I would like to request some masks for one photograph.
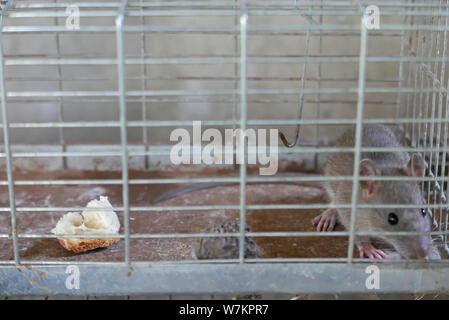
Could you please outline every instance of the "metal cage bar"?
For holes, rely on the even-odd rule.
[[[3,48],[3,32],[1,32],[1,28],[3,28],[4,16],[7,11],[13,6],[15,0],[9,0],[0,15],[0,85],[1,93],[2,113],[2,117],[4,141],[4,145],[6,164],[9,199],[9,209],[11,217],[11,234],[13,241],[14,262],[17,266],[20,262],[20,258],[18,244],[17,224],[16,217],[16,208],[14,188],[14,181],[12,161],[12,155],[10,146],[9,129],[8,117],[7,98],[7,93],[5,77],[5,66]]]
[[[128,165],[128,150],[126,110],[126,99],[125,68],[124,57],[125,59],[123,36],[123,26],[126,9],[128,4],[128,0],[123,0],[115,20],[117,31],[116,30],[117,42],[118,75],[119,90],[120,94],[119,98],[120,108],[120,132],[122,151],[121,157],[122,165],[122,192],[124,212],[125,244],[125,263],[130,265],[130,239],[129,216],[129,188]]]
[[[362,232],[355,230],[356,210],[366,208],[390,208],[392,204],[365,205],[357,202],[358,185],[359,181],[419,181],[425,185],[427,208],[432,210],[437,229],[427,234],[443,239],[441,244],[447,249],[449,204],[447,168],[449,106],[446,61],[449,2],[358,1],[359,8],[351,1],[311,1],[303,7],[297,7],[293,1],[240,1],[219,1],[213,2],[193,1],[152,2],[123,0],[119,2],[74,2],[82,8],[81,18],[115,18],[115,25],[86,25],[75,32],[116,35],[116,56],[80,54],[68,55],[58,54],[16,56],[0,54],[0,81],[5,148],[0,153],[0,159],[7,164],[7,181],[0,180],[0,186],[8,187],[10,207],[0,207],[0,212],[11,212],[14,260],[0,261],[0,285],[2,276],[23,281],[14,268],[17,264],[31,265],[60,279],[63,266],[73,264],[95,273],[107,266],[121,288],[112,291],[128,293],[134,285],[137,292],[161,292],[169,274],[179,276],[179,272],[201,278],[198,285],[188,288],[190,278],[179,281],[180,289],[197,293],[213,290],[224,292],[247,289],[244,285],[253,273],[260,282],[251,282],[251,290],[268,290],[269,285],[275,283],[274,291],[282,291],[281,285],[293,292],[364,291],[364,288],[336,285],[335,279],[358,279],[365,275],[365,264],[374,260],[354,258],[353,254],[356,236],[405,235],[423,235],[419,232]],[[14,187],[40,185],[122,185],[122,206],[112,208],[124,214],[124,231],[116,235],[76,235],[81,239],[104,237],[125,239],[124,261],[57,261],[20,259],[18,241],[24,239],[73,238],[73,235],[52,235],[39,232],[17,234],[16,213],[30,212],[34,214],[86,210],[79,207],[15,207]],[[201,102],[226,102],[234,107],[233,120],[206,120],[204,125],[240,128],[240,151],[240,170],[234,177],[135,179],[129,177],[129,158],[170,154],[147,147],[142,151],[130,149],[127,129],[142,129],[142,142],[147,145],[149,129],[191,126],[191,121],[179,120],[173,121],[151,120],[146,113],[148,102],[196,103]],[[289,178],[283,177],[252,177],[247,174],[245,131],[249,126],[315,126],[315,140],[293,149],[280,148],[279,152],[295,154],[314,153],[317,157],[335,152],[354,152],[353,175],[340,177],[314,176]],[[9,129],[55,128],[63,133],[66,128],[115,128],[120,130],[120,144],[111,151],[72,151],[68,148],[58,152],[17,150],[10,146]],[[231,205],[153,206],[134,206],[130,204],[129,193],[130,186],[150,184],[201,183],[206,182],[239,183],[239,202]],[[351,203],[340,205],[322,203],[312,204],[248,205],[245,192],[248,182],[321,182],[330,180],[353,181]],[[16,158],[92,157],[92,156],[121,158],[121,179],[84,179],[36,180],[14,179],[12,161]],[[246,232],[245,225],[248,210],[260,210],[261,215],[273,209],[294,210],[348,208],[352,214],[350,230],[343,232]],[[130,242],[135,239],[181,239],[234,237],[239,239],[239,254],[237,259],[134,261],[130,255]],[[231,210],[239,212],[240,226],[237,232],[219,233],[130,233],[130,213],[146,214],[152,212],[187,211],[202,215],[211,210]],[[349,237],[347,256],[340,258],[274,258],[250,259],[245,257],[245,237]],[[119,121],[73,121],[19,122],[8,123],[7,104],[49,101],[70,102],[118,102],[119,106]],[[22,18],[30,19],[30,25],[2,25],[2,36],[60,34],[74,32],[56,24],[58,17],[65,17],[63,9],[66,3],[58,2],[15,3],[10,0],[0,19],[6,14],[17,24]],[[146,51],[146,34],[230,35],[234,42],[234,51],[228,55],[196,54],[158,56]],[[426,155],[428,176],[419,179],[412,177],[361,177],[359,171],[361,152],[399,151],[420,152]],[[433,290],[447,289],[447,278],[443,273],[447,260],[430,262],[439,269],[434,271],[418,262],[386,261],[387,279],[392,279],[383,290],[388,291]],[[249,38],[260,35],[267,36],[307,36],[307,46],[312,37],[319,36],[319,54],[314,56],[306,50],[300,55],[266,54],[251,55],[248,46]],[[278,98],[277,95],[292,95],[304,102],[316,104],[316,119],[280,120],[248,120],[248,105],[252,103],[297,103],[295,98]],[[366,148],[361,145],[362,126],[373,123],[396,124],[403,127],[412,145],[399,148]],[[6,81],[77,81],[84,80],[116,81],[119,89],[101,90],[66,89],[61,84],[57,90],[6,90]],[[401,24],[385,24],[379,32],[369,33],[363,24],[324,24],[325,18],[343,14],[349,17],[359,17],[368,3],[387,7],[381,14],[393,18],[404,18]],[[232,65],[234,73],[226,76],[160,76],[147,73],[147,66],[203,65]],[[322,147],[318,144],[319,128],[328,125],[356,126],[356,144],[351,148]],[[213,17],[229,17],[235,21],[233,26],[193,26],[143,25],[148,17]],[[276,64],[300,64],[317,66],[316,75],[270,76],[263,78],[248,73],[249,65]],[[228,89],[188,89],[158,90],[156,86],[147,87],[150,80],[168,80],[233,81]],[[324,55],[323,38],[332,35],[360,38],[359,54]],[[399,56],[384,54],[370,57],[367,52],[368,35],[371,39],[385,36],[401,40]],[[117,78],[100,75],[85,78],[61,74],[62,69],[70,66],[102,66],[117,67]],[[320,119],[320,105],[332,103],[354,104],[357,100],[356,118]],[[58,78],[47,75],[27,78],[14,75],[6,77],[4,68],[58,66]],[[286,17],[296,15],[306,19],[310,24],[268,25],[248,24],[248,18],[269,16]],[[367,63],[399,63],[399,75],[384,79],[368,76]],[[325,75],[323,64],[339,64],[358,65],[358,76],[333,77]],[[363,109],[371,103],[398,109],[392,117],[364,119]],[[251,87],[251,82],[276,81],[299,82],[302,86],[282,89]],[[126,35],[139,35],[141,48],[138,54],[125,54],[124,41]],[[137,101],[142,112],[142,121],[127,120],[127,105]],[[397,95],[392,100],[379,101],[365,96],[374,93],[387,93]],[[204,276],[215,274],[224,287],[218,289],[205,282]],[[54,18],[55,26],[37,25],[33,18]],[[151,266],[156,277],[137,283],[145,276],[144,269]],[[310,277],[318,277],[321,284],[332,284],[328,288],[310,285]],[[142,74],[126,76],[127,71],[136,66],[144,67]],[[128,80],[139,80],[141,90],[129,90]],[[399,275],[408,286],[399,288],[393,277]],[[341,273],[333,279],[318,273],[325,271]],[[420,204],[393,205],[398,208],[421,208]],[[139,20],[141,25],[125,25],[127,18]],[[136,269],[125,278],[125,272],[131,264]],[[277,283],[280,274],[292,283]],[[6,292],[15,293],[18,289],[8,285]],[[336,95],[335,99],[321,100],[326,95]],[[10,234],[0,234],[0,239],[9,240]],[[108,288],[100,287],[100,292],[109,293]],[[314,82],[314,86],[306,87],[307,81]],[[229,279],[234,279],[235,286],[229,285]],[[345,93],[353,98],[341,98]],[[339,86],[344,80],[348,87]],[[59,293],[64,289],[56,288],[54,292]],[[236,119],[239,104],[240,118]],[[30,292],[39,292],[35,287]]]
[[[246,5],[246,0],[241,0],[241,9],[240,26],[241,30],[240,35],[240,94],[241,101],[240,108],[240,127],[241,131],[240,140],[240,220],[239,251],[239,262],[244,264],[245,258],[245,236],[246,214],[246,183],[247,173],[245,152],[246,148],[246,141],[245,137],[247,122],[247,42],[247,31],[248,15]]]
[[[349,236],[348,255],[348,263],[352,263],[355,239],[355,224],[357,204],[360,174],[359,175],[361,154],[360,150],[362,146],[362,126],[364,99],[366,60],[365,60],[367,49],[367,29],[363,22],[361,24],[360,49],[359,80],[358,95],[358,100],[356,116],[355,146],[354,157],[353,182],[352,191],[352,198]]]
[[[5,286],[4,293],[14,295],[24,293],[20,288],[24,288],[26,294],[49,294],[45,289],[51,289],[51,294],[63,294],[89,295],[87,283],[95,281],[94,275],[101,273],[103,281],[97,286],[98,295],[137,294],[158,294],[166,292],[166,284],[173,281],[178,285],[173,287],[172,294],[190,292],[194,294],[209,293],[269,293],[276,292],[297,294],[302,293],[352,293],[356,292],[373,293],[365,287],[366,276],[364,264],[353,264],[349,265],[326,263],[295,264],[291,263],[278,265],[269,263],[234,265],[217,265],[213,268],[207,264],[184,265],[176,264],[134,264],[133,272],[128,273],[128,268],[118,265],[79,265],[80,272],[89,276],[82,280],[80,289],[73,293],[65,288],[64,284],[67,276],[65,266],[52,266],[42,265],[29,270],[25,268],[20,270],[0,268],[0,278],[8,278],[12,281]],[[379,293],[439,292],[447,289],[446,275],[449,271],[447,267],[441,265],[438,271],[433,271],[421,264],[379,265],[383,277]],[[40,287],[29,285],[28,279],[34,280]],[[103,268],[107,267],[110,272],[104,273]],[[47,276],[41,278],[37,273]],[[151,275],[147,274],[151,267]]]

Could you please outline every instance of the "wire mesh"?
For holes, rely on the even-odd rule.
[[[114,264],[132,265],[130,240],[157,238],[240,237],[239,259],[168,261],[172,263],[210,263],[319,262],[326,263],[371,261],[353,258],[354,239],[358,235],[372,236],[389,233],[355,232],[355,212],[362,208],[390,208],[393,204],[364,205],[357,203],[358,183],[353,183],[352,202],[345,205],[318,204],[248,205],[245,190],[248,182],[328,181],[332,180],[369,181],[369,177],[359,177],[360,153],[389,151],[422,152],[427,162],[426,176],[422,178],[376,177],[379,181],[419,180],[426,198],[426,207],[431,210],[435,231],[429,233],[439,240],[438,244],[447,251],[448,193],[448,170],[447,166],[449,105],[447,98],[447,40],[449,5],[447,1],[418,2],[412,1],[359,1],[356,5],[351,1],[213,1],[131,1],[101,2],[17,1],[11,0],[2,9],[0,43],[0,81],[2,108],[3,151],[0,158],[5,160],[7,179],[0,181],[0,185],[8,187],[9,206],[0,208],[0,212],[9,212],[11,217],[11,233],[0,235],[1,239],[13,239],[14,260],[0,262],[5,265]],[[153,119],[147,105],[173,103],[182,105],[224,103],[232,112],[232,119],[208,119],[203,121],[204,126],[228,127],[244,129],[251,127],[276,127],[291,128],[299,125],[312,128],[313,134],[292,149],[280,148],[279,153],[326,155],[335,152],[354,152],[355,162],[352,176],[250,177],[246,165],[241,165],[238,177],[226,178],[135,179],[129,177],[129,157],[144,157],[146,170],[150,168],[149,157],[169,155],[171,151],[156,151],[148,147],[152,142],[151,130],[191,126],[192,121],[183,119]],[[17,186],[62,185],[118,185],[122,187],[122,205],[112,209],[124,213],[124,234],[107,236],[126,240],[123,262],[44,261],[22,260],[19,253],[19,239],[35,239],[56,238],[53,234],[17,233],[16,213],[21,212],[61,212],[85,210],[79,207],[16,207],[14,190]],[[240,199],[238,205],[194,206],[132,206],[129,200],[129,185],[191,183],[234,182],[240,184]],[[238,233],[203,233],[135,234],[130,232],[130,212],[172,211],[205,211],[214,209],[239,211],[240,229]],[[351,228],[346,232],[319,233],[313,232],[245,232],[246,210],[297,209],[322,209],[326,208],[346,208],[351,210]],[[244,237],[317,237],[330,235],[349,237],[347,258],[290,258],[246,259],[244,255]],[[63,158],[63,167],[67,168],[67,159],[81,157],[120,158],[121,179],[49,179],[23,180],[14,177],[13,161],[23,158]],[[232,50],[208,54],[157,54],[157,42],[151,41],[150,36],[162,37],[170,35],[231,36]],[[366,148],[361,145],[362,126],[371,123],[399,125],[409,145],[402,148]],[[70,134],[71,130],[110,129],[120,131],[113,143],[121,148],[116,151],[70,151]],[[12,132],[55,128],[61,151],[55,152],[29,150],[20,152],[11,148]],[[115,52],[64,53],[62,36],[67,34],[82,38],[97,35],[115,38]],[[116,120],[69,120],[66,110],[75,104],[111,103],[119,112]],[[295,55],[254,50],[253,39],[259,37],[285,37],[304,38],[306,48]],[[57,118],[51,121],[11,121],[8,113],[18,104],[32,105],[36,104],[57,103]],[[315,118],[259,119],[250,116],[255,105],[266,107],[290,104],[311,109]],[[36,38],[54,36],[56,53],[16,53],[7,46],[12,38],[31,36]],[[320,140],[331,126],[356,126],[356,139],[354,148],[340,148],[320,144]],[[369,30],[360,20],[367,5],[380,6],[382,22],[380,30]],[[370,42],[384,38],[392,39],[399,44],[397,54],[370,54]],[[328,48],[326,39],[345,37],[357,44],[358,51],[335,54]],[[261,77],[253,69],[269,65],[282,66],[301,65],[292,76],[267,73]],[[73,31],[62,24],[67,15],[66,9],[70,4],[80,8],[81,26]],[[322,111],[333,104],[351,105],[354,117],[344,116],[326,118]],[[209,84],[197,88],[163,87],[171,81],[196,81]],[[397,75],[387,77],[372,70],[379,64],[395,65]],[[340,65],[348,66],[357,72],[333,74],[325,70]],[[366,117],[372,106],[388,110],[384,117]],[[140,119],[128,119],[131,103],[140,105]],[[170,70],[190,66],[210,72],[177,73]],[[190,19],[215,18],[219,23],[189,24]],[[96,69],[96,74],[70,73],[73,69],[88,67]],[[129,37],[139,38],[137,51],[128,50]],[[57,86],[19,85],[38,81],[53,83]],[[298,18],[282,25],[278,20],[263,20],[269,18]],[[21,71],[34,68],[44,71],[35,76]],[[104,89],[91,89],[93,82],[106,82]],[[146,148],[141,151],[130,150],[132,144],[143,144]],[[415,208],[420,206],[407,204],[393,205],[398,208]],[[151,72],[159,67],[167,68],[167,73]],[[177,24],[165,18],[187,19]],[[130,133],[130,129],[138,129],[140,133],[137,137]],[[77,238],[94,238],[100,235],[81,235]],[[233,72],[220,74],[223,66]],[[308,47],[310,40],[314,43],[310,51]],[[278,81],[282,86],[270,85]],[[242,135],[241,146],[246,145]],[[108,72],[100,73],[104,66]],[[402,235],[419,234],[403,232]]]

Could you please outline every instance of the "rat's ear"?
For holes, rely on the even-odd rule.
[[[407,166],[407,168],[405,168],[405,172],[408,176],[419,177],[423,177],[425,174],[425,169],[426,169],[424,160],[420,154],[416,153],[415,153],[411,155],[411,158]]]
[[[366,199],[368,199],[375,195],[378,190],[380,186],[380,182],[378,181],[371,180],[367,181],[366,180],[364,181],[360,181],[360,185],[362,189],[362,197]],[[362,161],[361,159],[359,173],[361,177],[366,176],[376,176],[376,169],[375,165],[373,161],[369,159],[363,159]]]

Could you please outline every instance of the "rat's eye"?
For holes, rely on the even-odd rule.
[[[388,222],[392,225],[396,225],[398,222],[398,218],[396,214],[392,212],[393,213],[389,213],[388,218]]]
[[[427,212],[427,210],[425,209],[421,209],[422,216],[425,217]]]

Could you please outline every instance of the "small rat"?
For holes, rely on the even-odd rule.
[[[239,238],[235,237],[205,237],[196,240],[194,246],[195,254],[198,259],[239,259]],[[233,233],[240,232],[240,221],[230,221],[214,227],[208,230],[209,233]],[[251,258],[258,258],[259,250],[253,239],[245,236],[244,256],[248,259]],[[250,226],[245,225],[245,232],[251,232]]]
[[[385,209],[377,208],[361,208],[356,211],[355,230],[369,232],[393,232],[397,231],[430,232],[430,221],[426,209],[414,208],[401,209],[394,208],[394,204],[415,204],[424,207],[424,201],[418,181],[382,181],[370,180],[359,182],[359,186],[357,204],[393,204],[392,208]],[[399,151],[396,152],[362,152],[360,164],[360,177],[369,176],[400,176],[423,177],[425,173],[425,162],[419,153],[410,154]],[[432,243],[431,237],[427,235],[393,236],[386,235],[378,237],[391,244],[402,257],[408,259],[429,259],[429,249]],[[365,125],[362,130],[362,147],[383,147],[392,148],[401,147],[397,138],[389,127],[382,125]],[[318,231],[332,231],[337,223],[342,224],[349,231],[351,208],[329,208],[311,221]],[[325,176],[349,176],[353,175],[354,153],[337,152],[330,155],[325,168]],[[338,205],[351,204],[353,181],[326,181],[324,185],[330,197],[332,204]],[[382,259],[386,257],[385,253],[372,245],[370,237],[356,236],[355,241],[361,258]],[[354,147],[355,130],[351,129],[345,132],[335,143],[335,147]]]

